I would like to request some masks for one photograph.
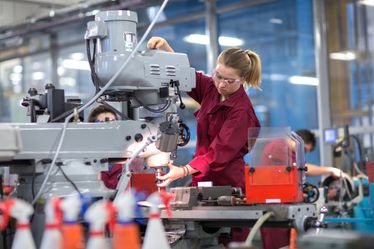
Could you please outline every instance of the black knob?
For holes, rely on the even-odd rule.
[[[51,89],[55,89],[55,86],[51,83],[49,83],[45,85],[45,90]]]
[[[28,93],[30,96],[34,96],[38,94],[38,92],[36,88],[29,88]]]
[[[129,136],[126,136],[125,140],[126,138],[126,141],[130,141],[131,140],[131,136],[127,135]]]
[[[140,142],[144,139],[143,138],[142,134],[139,133],[134,136],[136,142]]]
[[[148,126],[145,124],[141,124],[141,128],[144,129]]]

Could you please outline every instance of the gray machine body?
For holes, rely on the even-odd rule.
[[[179,82],[179,91],[191,91],[195,86],[195,70],[190,65],[187,55],[180,53],[172,53],[156,50],[147,50],[142,52],[137,51],[129,64],[120,72],[118,76],[108,89],[106,94],[115,96],[122,95],[135,96],[142,104],[151,105],[163,104],[169,95],[161,94],[159,89],[173,87],[172,82]],[[136,30],[137,20],[137,16],[135,12],[127,11],[105,11],[97,14],[94,21],[88,23],[85,38],[96,40],[95,71],[99,79],[99,84],[101,88],[117,73],[133,51],[137,43],[137,34]]]
[[[232,196],[234,188],[227,186],[216,186],[212,187],[181,187],[169,189],[174,196],[169,203],[173,210],[172,217],[168,217],[167,212],[163,210],[161,214],[167,235],[172,249],[197,248],[224,248],[218,242],[219,237],[225,234],[229,234],[232,227],[252,227],[258,219],[268,212],[275,214],[262,226],[288,227],[292,227],[296,228],[299,234],[303,234],[308,227],[308,220],[315,220],[317,215],[317,211],[314,204],[300,203],[285,204],[235,205],[236,204],[229,205],[220,201],[225,197]]]
[[[111,160],[124,161],[131,156],[134,151],[145,143],[148,136],[157,135],[158,125],[148,122],[127,120],[107,123],[69,123],[67,128],[65,137],[56,163],[60,165],[82,192],[92,196],[109,196],[113,191],[106,188],[98,178],[99,171],[107,171]],[[29,123],[27,124],[0,124],[0,131],[5,131],[13,136],[8,138],[9,144],[17,144],[16,153],[10,156],[4,157],[1,163],[2,166],[10,166],[10,173],[19,174],[21,183],[17,189],[17,195],[27,200],[31,199],[31,176],[35,174],[33,182],[36,191],[44,178],[57,148],[63,126],[63,123],[47,123],[43,124]],[[47,198],[53,196],[67,196],[77,193],[56,167],[51,177],[43,197]]]

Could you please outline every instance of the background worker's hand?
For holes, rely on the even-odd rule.
[[[169,52],[174,52],[174,50],[173,50],[165,39],[161,37],[151,37],[147,43],[147,47],[150,49],[160,49]]]
[[[157,179],[162,180],[162,183],[157,184],[158,187],[164,187],[168,185],[175,180],[185,176],[185,172],[182,167],[173,166],[171,162],[168,163],[169,170],[170,171],[166,174],[162,176],[157,177]]]
[[[343,171],[337,168],[332,167],[328,167],[328,169],[330,173],[331,176],[337,179],[339,179],[346,175]]]

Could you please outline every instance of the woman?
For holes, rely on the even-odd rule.
[[[260,126],[252,105],[245,91],[243,86],[260,87],[261,64],[259,56],[254,52],[237,48],[231,48],[222,52],[217,59],[217,65],[211,77],[196,72],[196,87],[187,94],[200,104],[200,108],[195,114],[197,125],[197,140],[195,157],[187,165],[179,167],[169,164],[170,171],[165,175],[158,178],[163,181],[158,186],[162,187],[166,186],[176,179],[192,174],[192,183],[195,187],[199,182],[210,181],[214,186],[221,185],[229,185],[235,187],[240,187],[245,191],[244,167],[245,163],[243,158],[248,151],[248,128]],[[147,43],[148,49],[160,49],[170,52],[174,52],[166,40],[160,37],[152,37]],[[249,230],[243,232],[233,232],[233,241],[244,241]]]
[[[170,164],[170,172],[159,179],[163,181],[159,186],[164,186],[181,177],[192,174],[193,183],[195,187],[199,181],[210,181],[215,185],[229,185],[245,189],[244,174],[244,156],[248,151],[248,128],[260,126],[252,105],[245,91],[243,86],[251,86],[259,89],[260,84],[261,64],[259,56],[254,52],[237,48],[231,48],[222,52],[217,59],[217,65],[211,77],[196,72],[196,87],[188,94],[202,106],[195,114],[197,125],[197,140],[195,157],[190,163],[182,167],[177,167]],[[151,49],[161,49],[170,52],[174,52],[166,40],[160,37],[152,37],[148,42],[147,46]]]

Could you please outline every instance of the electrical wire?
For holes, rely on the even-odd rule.
[[[151,112],[157,113],[161,113],[165,111],[169,108],[171,104],[171,100],[167,100],[167,101],[164,106],[158,109],[153,109],[149,107],[139,100],[138,98],[134,96],[134,98],[138,103],[139,101],[139,104],[143,106],[143,108]]]
[[[357,171],[358,175],[358,176],[362,176],[367,179],[368,179],[368,177],[365,173],[360,170],[356,162],[353,162],[353,166],[356,171]]]
[[[66,174],[62,168],[60,164],[57,164],[57,166],[64,177],[65,179],[69,181],[69,182],[77,192],[80,195],[78,196],[82,196],[82,194],[79,189],[76,185]]]
[[[272,212],[267,212],[267,213],[260,217],[255,224],[251,229],[251,230],[244,244],[246,248],[247,247],[251,247],[252,246],[252,242],[254,238],[255,235],[258,231],[262,225],[262,224],[266,222],[266,220],[273,216],[275,214]]]
[[[78,109],[78,113],[84,110],[97,100],[112,84],[114,81],[120,74],[134,56],[152,29],[168,2],[168,0],[164,0],[159,10],[139,42],[128,58],[126,60],[119,69],[105,85],[99,92],[84,105]],[[63,124],[61,135],[54,157],[43,182],[37,194],[31,203],[33,204],[39,199],[42,194],[53,169],[60,151],[64,140],[69,120],[74,116],[71,114],[65,118],[65,122]]]
[[[87,40],[86,41],[86,51],[87,57],[89,64],[91,72],[91,77],[93,84],[95,87],[95,93],[98,93],[100,89],[99,86],[99,81],[97,75],[95,71],[95,62],[96,44],[96,40],[93,41],[94,44],[92,45],[94,46],[93,53],[93,57],[91,57],[91,47],[90,49],[91,40],[89,39]]]

